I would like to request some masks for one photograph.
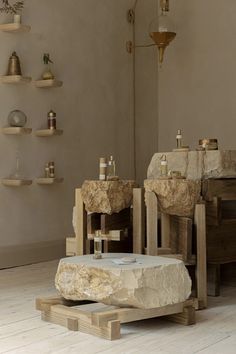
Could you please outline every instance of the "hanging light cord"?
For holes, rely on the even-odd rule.
[[[132,33],[133,51],[133,83],[132,81],[133,87],[133,135],[133,166],[134,180],[136,180],[137,174],[137,159],[136,140],[136,70],[135,66],[136,60],[135,46],[136,40],[136,33],[135,19],[132,28]],[[135,0],[133,8],[134,15],[136,10],[136,9],[138,1],[139,0]]]
[[[132,28],[132,32],[133,52],[133,118],[132,116],[133,122],[133,170],[134,178],[136,181],[137,173],[137,159],[136,138],[136,66],[135,68],[136,60],[136,55],[135,48],[140,48],[151,47],[156,46],[156,44],[138,45],[134,44],[136,43],[136,25],[135,18],[133,24]],[[135,15],[136,8],[139,0],[135,0],[134,5],[132,9]]]

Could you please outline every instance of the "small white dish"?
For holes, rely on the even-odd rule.
[[[121,258],[122,263],[126,264],[135,263],[136,262],[136,258],[134,257],[130,257],[129,256]]]

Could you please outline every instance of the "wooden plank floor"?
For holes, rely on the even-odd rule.
[[[101,353],[138,354],[152,353],[169,354],[191,354],[195,353],[208,354],[236,354],[236,286],[225,287],[222,292],[222,296],[215,298],[209,298],[209,309],[197,313],[197,325],[186,327],[160,319],[147,320],[126,325],[122,325],[122,338],[117,341],[111,342],[78,332],[70,332],[62,327],[43,322],[40,318],[40,313],[34,309],[34,299],[39,296],[49,296],[55,293],[53,281],[57,265],[57,262],[44,263],[0,271],[0,353],[28,354],[47,354],[51,353],[70,354],[74,353],[79,354]]]

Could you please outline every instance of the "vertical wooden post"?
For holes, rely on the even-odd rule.
[[[75,195],[76,215],[76,233],[75,237],[76,237],[75,251],[76,255],[84,255],[88,250],[86,246],[87,236],[87,213],[86,213],[84,204],[82,198],[81,193],[81,189],[76,189]]]
[[[170,215],[163,213],[161,215],[161,247],[164,248],[169,248],[170,246]]]
[[[211,296],[219,296],[220,294],[220,264],[208,264],[207,267],[207,287],[208,295]]]
[[[105,240],[103,242],[103,253],[109,253],[109,241]]]
[[[206,208],[204,203],[196,204],[195,209],[194,221],[196,229],[197,254],[196,274],[197,296],[199,303],[199,308],[201,309],[207,307],[207,276],[206,253]]]
[[[144,193],[144,189],[142,188],[134,188],[133,191],[133,253],[137,254],[141,254],[144,252],[145,240],[145,214]]]
[[[157,198],[154,192],[147,192],[146,191],[145,196],[147,211],[147,255],[157,256],[158,238],[158,207]]]

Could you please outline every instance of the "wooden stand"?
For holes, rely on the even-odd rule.
[[[193,300],[187,300],[186,302],[153,309],[122,308],[96,303],[91,303],[88,305],[81,305],[85,302],[79,302],[68,301],[59,297],[53,298],[40,298],[36,300],[36,309],[41,311],[42,320],[46,321],[64,326],[73,331],[79,331],[91,334],[95,336],[110,340],[115,340],[121,338],[120,329],[120,324],[125,323],[164,316],[171,321],[185,325],[190,325],[195,324],[195,312]]]
[[[154,192],[146,192],[145,196],[147,211],[147,237],[146,255],[172,257],[182,260],[188,266],[195,265],[196,283],[196,296],[198,300],[198,309],[206,308],[207,304],[207,288],[206,265],[206,218],[205,203],[195,205],[195,214],[193,220],[191,218],[170,216],[165,214],[161,214],[161,239],[158,234],[158,203],[156,195]],[[194,239],[196,239],[196,255],[192,253]]]
[[[94,213],[88,215],[85,209],[81,194],[81,189],[76,189],[75,201],[76,211],[75,220],[76,218],[76,228],[75,237],[70,237],[66,239],[66,255],[71,256],[90,254],[93,250],[93,241],[96,230],[101,230],[102,238],[104,242],[103,252],[107,253],[110,252],[132,252],[132,239],[128,232],[132,227],[131,208],[123,209],[121,212],[110,215],[106,214]]]

